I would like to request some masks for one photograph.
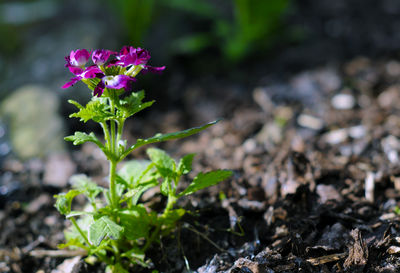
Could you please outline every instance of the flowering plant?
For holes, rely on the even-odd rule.
[[[143,102],[145,91],[133,92],[132,87],[139,72],[162,72],[166,67],[153,67],[146,64],[150,58],[149,52],[143,49],[126,46],[118,52],[102,49],[91,52],[84,49],[73,51],[66,58],[66,66],[74,76],[62,88],[68,88],[82,80],[93,92],[93,98],[84,106],[75,101],[69,100],[79,110],[69,116],[77,118],[84,122],[91,120],[100,124],[104,134],[104,142],[93,133],[78,132],[64,139],[76,145],[91,142],[97,145],[105,154],[109,162],[109,188],[102,188],[85,175],[76,175],[71,178],[73,188],[67,192],[56,195],[56,208],[72,222],[72,226],[64,232],[67,242],[60,247],[76,247],[84,249],[89,256],[95,256],[100,260],[107,263],[111,272],[127,272],[133,264],[148,265],[145,254],[151,245],[159,241],[160,237],[173,231],[177,222],[186,212],[183,208],[174,208],[177,199],[217,183],[231,176],[231,171],[221,170],[198,174],[185,189],[178,188],[181,176],[190,172],[194,154],[185,155],[178,163],[163,151],[156,148],[149,148],[147,151],[150,161],[129,161],[117,173],[117,164],[134,150],[148,144],[186,137],[201,131],[215,124],[217,121],[182,131],[165,134],[158,134],[146,139],[139,139],[132,145],[128,145],[127,141],[122,139],[123,127],[126,119],[152,105],[154,101]],[[141,194],[153,187],[160,187],[160,193],[167,197],[167,205],[162,213],[154,212],[140,202]],[[81,211],[72,210],[72,199],[81,194],[85,195],[89,202],[88,207]],[[87,65],[91,56],[93,64]]]

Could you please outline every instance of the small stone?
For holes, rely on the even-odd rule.
[[[80,256],[76,256],[76,257],[69,259],[64,260],[64,262],[60,264],[57,268],[51,271],[51,273],[73,273],[75,267],[79,266],[79,265],[81,258]]]
[[[297,121],[300,126],[314,130],[320,130],[322,129],[324,124],[322,120],[316,117],[306,114],[302,114],[298,117]]]
[[[398,246],[390,246],[387,251],[389,254],[399,254],[400,252],[400,247]]]
[[[332,145],[335,145],[345,141],[347,139],[348,135],[348,133],[346,129],[336,129],[338,130],[333,130],[323,135],[323,139],[328,143]]]
[[[334,186],[330,185],[325,185],[321,184],[316,187],[316,191],[320,198],[319,199],[319,203],[324,204],[328,202],[330,200],[334,200],[338,202],[340,202],[344,199],[342,197]]]
[[[364,126],[362,125],[357,125],[359,126],[354,126],[349,128],[348,132],[350,137],[354,138],[355,139],[359,139],[365,136],[366,134],[366,130]]]
[[[331,101],[332,106],[336,109],[341,110],[352,109],[355,105],[355,100],[353,96],[349,94],[347,94],[341,93],[343,94],[338,94],[333,97]]]

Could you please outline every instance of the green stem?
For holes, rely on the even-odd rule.
[[[124,123],[124,119],[120,119],[117,124],[117,137],[116,141],[117,149],[118,156],[117,157],[119,162],[120,160],[120,156],[121,156],[118,149],[119,143],[121,140],[123,131]]]
[[[72,223],[78,231],[83,238],[89,247],[90,245],[91,247],[91,245],[87,237],[83,231],[81,229],[77,223],[74,217],[71,217],[70,219]]]
[[[107,123],[106,122],[102,122],[100,123],[102,128],[103,128],[104,135],[106,143],[106,145],[105,145],[111,152],[111,147],[110,134]]]
[[[111,207],[115,209],[118,208],[119,204],[116,188],[116,166],[117,164],[115,160],[110,160],[110,172],[109,176],[110,182],[109,186],[110,194],[110,199]]]

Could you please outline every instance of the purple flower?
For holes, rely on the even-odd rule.
[[[75,75],[66,83],[61,88],[69,88],[79,81],[86,79],[99,79],[98,83],[94,90],[94,95],[100,97],[103,93],[105,88],[114,89],[121,89],[130,90],[132,83],[136,80],[135,77],[142,69],[145,72],[159,73],[165,69],[165,66],[157,67],[148,66],[147,63],[150,58],[150,55],[148,51],[139,47],[135,48],[131,46],[124,46],[119,52],[103,49],[94,50],[92,54],[85,49],[80,49],[73,51],[67,56],[65,58],[67,62],[66,67]],[[108,66],[119,66],[119,69],[109,69],[101,67],[108,62],[108,60],[112,54],[115,55],[115,59],[109,62]],[[91,54],[94,65],[85,67],[90,57]]]
[[[92,55],[92,60],[94,64],[99,65],[104,65],[107,61],[111,54],[115,54],[115,52],[108,50],[102,49],[98,49],[100,50],[95,50]]]
[[[86,49],[77,49],[79,50],[72,51],[71,50],[70,55],[65,57],[65,59],[67,62],[66,67],[83,67],[87,62],[89,60],[90,54]],[[75,73],[71,71],[71,72],[75,74]]]
[[[114,89],[120,89],[125,88],[123,89],[127,90],[131,89],[131,86],[132,82],[136,80],[134,77],[132,77],[125,75],[118,75],[114,76],[104,76],[95,88],[94,91],[94,95],[100,97],[103,93],[105,88]]]
[[[143,65],[147,63],[151,56],[150,55],[148,51],[139,47],[135,48],[131,46],[124,46],[121,50],[119,54],[116,56],[117,60],[110,65],[119,65],[125,67],[133,65]]]

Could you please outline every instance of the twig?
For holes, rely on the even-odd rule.
[[[50,257],[67,257],[82,256],[86,256],[87,254],[88,253],[84,250],[33,250],[29,252],[30,256],[37,257],[37,258]]]

